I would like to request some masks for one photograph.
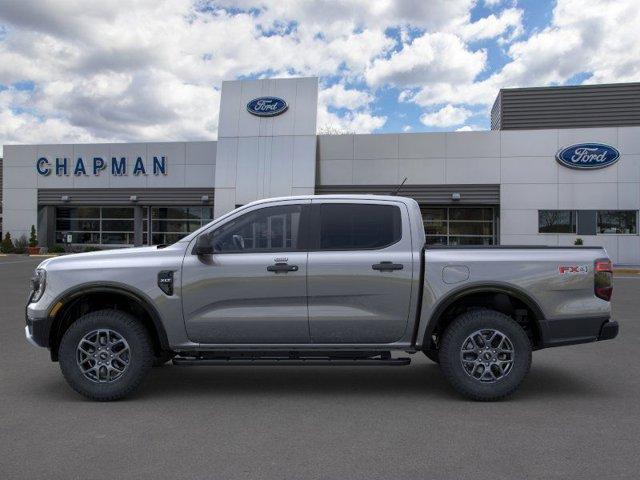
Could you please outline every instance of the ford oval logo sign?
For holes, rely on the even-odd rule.
[[[247,109],[249,113],[258,116],[267,117],[280,115],[287,110],[288,106],[286,102],[282,99],[277,97],[262,97],[251,100],[247,105]]]
[[[617,162],[620,156],[619,151],[615,148],[605,144],[595,143],[584,143],[570,146],[564,148],[557,153],[556,158],[558,162],[567,167],[577,169],[600,169],[611,165]]]

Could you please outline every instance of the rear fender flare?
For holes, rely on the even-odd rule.
[[[528,294],[523,290],[512,285],[496,282],[489,283],[478,283],[471,285],[466,285],[448,293],[443,299],[439,301],[429,318],[425,331],[422,344],[423,348],[430,343],[430,339],[438,324],[443,313],[452,305],[459,300],[469,295],[481,293],[491,294],[502,293],[515,298],[523,302],[534,314],[536,318],[534,320],[542,337],[540,340],[543,341],[545,336],[545,317],[542,309],[537,302]]]

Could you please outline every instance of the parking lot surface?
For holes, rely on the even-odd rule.
[[[39,260],[21,256],[0,256],[0,479],[78,478],[267,479],[352,479],[431,478],[441,479],[606,478],[638,478],[640,467],[640,278],[616,277],[613,303],[614,315],[621,325],[621,335],[613,341],[535,351],[532,369],[521,390],[505,402],[476,403],[458,398],[441,376],[438,367],[419,353],[409,367],[164,367],[154,369],[143,387],[129,400],[111,403],[94,403],[81,398],[65,384],[57,364],[50,362],[48,350],[32,348],[24,339],[24,309],[29,277]]]

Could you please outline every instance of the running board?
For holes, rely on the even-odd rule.
[[[229,366],[233,365],[242,366],[254,365],[269,366],[326,366],[330,365],[335,366],[377,366],[381,365],[394,366],[408,365],[411,361],[409,357],[393,358],[324,358],[320,357],[308,358],[271,357],[263,358],[258,357],[252,358],[235,358],[231,357],[211,358],[181,357],[174,357],[173,364],[179,366]]]

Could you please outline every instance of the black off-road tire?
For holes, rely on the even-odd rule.
[[[61,370],[65,379],[75,391],[92,400],[101,401],[111,401],[123,398],[133,393],[139,386],[153,365],[154,357],[151,340],[148,332],[144,326],[131,315],[121,311],[110,309],[106,309],[88,313],[76,320],[64,334],[59,347],[59,361]],[[120,376],[109,382],[99,383],[88,378],[83,374],[78,365],[77,360],[79,342],[89,333],[101,329],[109,329],[116,332],[127,342],[130,352],[128,365]]]
[[[441,339],[439,352],[440,366],[444,375],[456,391],[470,399],[478,401],[494,401],[504,398],[516,391],[524,379],[530,369],[532,352],[531,342],[523,328],[507,315],[493,310],[471,310],[459,316],[449,325]],[[461,353],[464,343],[471,334],[484,329],[491,329],[501,332],[508,337],[513,347],[513,363],[509,373],[499,379],[489,383],[485,383],[473,377],[465,370],[461,358]]]

